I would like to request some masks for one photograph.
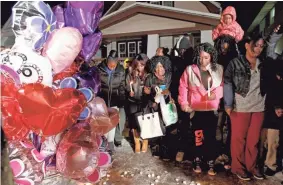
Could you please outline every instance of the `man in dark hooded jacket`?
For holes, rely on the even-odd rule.
[[[191,42],[186,34],[180,38],[175,46],[172,51],[170,58],[171,58],[172,66],[172,82],[170,87],[170,91],[173,99],[177,102],[178,95],[179,82],[182,75],[187,66],[191,64],[192,60],[192,56],[193,50]],[[177,124],[178,130],[178,137],[179,139],[177,149],[176,161],[181,162],[184,157],[184,153],[189,154],[189,150],[190,132],[190,120],[189,122],[190,117],[189,113],[182,112],[180,106],[176,103],[178,110],[178,114],[179,120]]]
[[[266,95],[266,104],[265,118],[263,126],[262,137],[262,142],[267,141],[267,155],[263,160],[267,168],[265,172],[265,176],[272,176],[276,173],[278,169],[278,165],[276,164],[277,158],[277,148],[279,144],[279,140],[283,139],[282,133],[279,132],[283,127],[283,65],[282,54],[280,57],[275,51],[276,44],[283,34],[276,33],[280,30],[280,26],[278,26],[271,35],[269,41],[269,45],[267,49],[267,58],[263,64],[263,88]]]
[[[109,143],[111,151],[114,151],[114,144],[117,146],[121,146],[121,143],[123,138],[122,133],[124,129],[126,116],[125,115],[124,107],[125,99],[125,71],[123,67],[123,66],[118,63],[117,53],[115,50],[111,50],[109,55],[105,61],[101,62],[98,66],[99,73],[101,81],[101,89],[97,96],[101,97],[105,101],[108,107],[115,107],[119,108],[120,121],[116,128],[115,135],[115,141],[113,143]]]
[[[174,75],[173,74],[172,79],[171,89],[170,91],[174,100],[177,100],[178,96],[178,94],[179,82],[182,75],[187,66],[191,64],[193,50],[191,42],[186,36],[187,35],[185,35],[181,37],[173,49],[170,57],[172,64],[172,72]]]
[[[218,123],[216,133],[216,138],[218,142],[219,146],[218,152],[219,156],[216,161],[222,163],[224,163],[224,167],[226,170],[230,169],[230,162],[231,156],[230,152],[231,132],[231,122],[229,117],[224,110],[224,102],[223,97],[220,102],[220,107],[218,113]],[[225,71],[230,61],[235,58],[239,56],[238,51],[237,45],[235,40],[232,36],[228,35],[220,35],[214,42],[214,46],[218,53],[218,64],[222,65]]]

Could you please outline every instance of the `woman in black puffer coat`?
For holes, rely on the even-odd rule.
[[[135,144],[135,153],[146,152],[148,147],[148,140],[144,139],[143,141],[142,139],[142,148],[141,150],[139,131],[140,131],[139,124],[138,125],[136,114],[141,112],[142,110],[142,101],[143,89],[146,77],[147,77],[147,72],[145,69],[146,64],[148,60],[148,57],[144,54],[140,54],[135,57],[135,58],[131,65],[132,70],[131,71],[131,72],[127,74],[126,79],[126,89],[128,96],[127,100],[128,108],[127,112],[128,114],[128,120],[129,126],[133,135],[134,140]]]
[[[124,129],[126,117],[125,114],[124,106],[125,102],[125,72],[123,66],[118,63],[117,53],[115,50],[111,50],[109,55],[105,61],[101,62],[98,66],[99,73],[101,81],[101,89],[99,93],[98,94],[99,97],[103,98],[106,103],[108,107],[115,107],[119,108],[120,120],[119,124],[117,125],[115,133],[115,137],[114,143],[113,142],[109,142],[110,148],[110,149],[113,153],[114,149],[114,144],[115,143],[116,146],[121,146],[121,143],[123,138],[122,133]]]

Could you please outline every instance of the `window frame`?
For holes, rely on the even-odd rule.
[[[138,41],[137,43],[137,47],[138,51],[137,49],[138,53],[136,54],[140,54],[142,49],[142,41]],[[140,45],[141,43],[141,47],[140,49]]]
[[[150,4],[158,5],[162,5],[162,1],[153,1],[149,1]],[[157,3],[158,2],[160,4],[155,4],[155,2]]]
[[[128,42],[127,43],[128,55],[126,56],[131,57],[135,57],[136,54],[137,56],[137,41],[130,41]],[[130,52],[130,44],[135,44],[134,49],[135,49],[134,56],[131,56],[129,55],[134,53],[132,52]]]
[[[171,7],[175,7],[175,5],[174,1],[148,1],[149,4],[159,5],[164,6]],[[170,6],[164,5],[164,2],[172,2],[172,6]],[[154,2],[158,2],[160,4],[155,4]]]
[[[121,58],[127,57],[127,42],[121,42],[117,43],[118,47],[117,46],[118,50],[118,57]],[[121,53],[120,49],[120,45],[121,45],[124,44],[125,46],[125,53]],[[126,55],[122,57],[121,54]]]
[[[174,7],[174,1],[162,1],[161,5],[162,3],[162,6],[173,7]],[[171,2],[172,4],[172,6],[170,6],[164,5],[164,2]]]
[[[276,11],[275,7],[273,7],[270,12],[269,17],[269,22],[271,26],[274,22],[275,20],[275,12],[276,14],[275,10]]]

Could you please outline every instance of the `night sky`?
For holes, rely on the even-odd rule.
[[[234,1],[226,1],[224,2],[220,2],[223,9],[227,7],[228,6],[234,6],[237,12],[237,20],[238,22],[242,27],[245,32],[249,27],[256,16],[259,12],[262,7],[265,3],[264,1],[257,2],[253,1],[242,1],[238,2]],[[6,21],[10,17],[11,13],[11,10],[13,6],[17,1],[2,1],[1,4],[1,25],[4,25]],[[104,4],[104,13],[108,10],[115,1],[105,1]],[[45,3],[48,3],[51,7],[55,5],[65,3],[62,1],[49,1]]]

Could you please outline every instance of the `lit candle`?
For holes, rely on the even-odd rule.
[[[133,81],[130,81],[130,87],[131,93],[135,92],[133,90],[133,85],[132,87]]]
[[[211,77],[209,77],[208,80],[208,94],[209,98],[211,94],[210,90],[210,87]]]

